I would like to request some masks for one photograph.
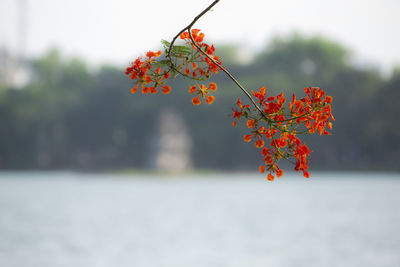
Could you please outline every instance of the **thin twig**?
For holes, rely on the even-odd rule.
[[[171,51],[176,40],[180,35],[186,31],[188,31],[190,37],[193,43],[198,50],[212,62],[228,75],[228,76],[243,92],[250,100],[257,110],[262,114],[265,119],[269,120],[269,119],[264,113],[244,87],[240,84],[226,68],[222,66],[217,62],[201,49],[195,41],[191,33],[191,29],[194,24],[205,14],[214,6],[221,0],[215,0],[212,4],[205,9],[197,16],[194,19],[191,23],[180,31],[171,41],[167,55],[167,56],[172,62],[171,55]]]
[[[249,93],[247,91],[233,76],[226,68],[222,66],[217,62],[216,62],[214,58],[210,57],[206,52],[201,49],[195,41],[193,37],[191,32],[191,28],[189,28],[188,31],[190,37],[194,46],[214,64],[219,67],[222,71],[226,73],[231,80],[237,85],[250,100],[252,103],[262,115],[266,116],[265,115],[260,108],[256,103]]]
[[[190,38],[197,49],[212,62],[228,75],[228,76],[242,91],[249,99],[255,107],[263,116],[265,118],[268,120],[270,119],[267,117],[248,92],[234,77],[226,68],[222,66],[211,57],[198,46],[193,37],[191,31],[192,26],[206,13],[215,5],[221,0],[215,0],[213,3],[204,10],[197,16],[194,19],[191,23],[180,31],[173,39],[170,45],[170,47],[167,55],[170,59],[171,48],[172,49],[174,43],[179,36],[186,31],[188,31]]]
[[[174,43],[179,36],[184,32],[192,27],[197,21],[199,19],[206,13],[215,5],[221,0],[215,0],[213,3],[204,10],[197,16],[194,19],[191,23],[180,31],[173,39],[170,45],[170,47],[167,55],[170,59],[171,58],[170,54]]]

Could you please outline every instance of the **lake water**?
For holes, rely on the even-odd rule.
[[[195,175],[174,177],[143,175],[128,176],[68,173],[0,173],[0,267],[135,267],[161,266],[166,267],[191,267],[195,266],[218,267],[294,267],[337,267],[400,266],[400,174],[360,173],[314,173],[309,181],[300,175],[287,175],[272,183],[266,181],[263,176],[242,174]]]

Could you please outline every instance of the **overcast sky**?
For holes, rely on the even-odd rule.
[[[240,45],[248,49],[260,49],[275,35],[286,35],[296,31],[307,35],[318,34],[337,41],[355,53],[358,62],[378,66],[387,70],[395,65],[400,65],[400,0],[282,0],[278,1],[258,0],[221,0],[210,13],[206,14],[195,26],[205,32],[208,39],[215,43],[230,43]],[[147,50],[157,48],[161,39],[171,39],[178,31],[189,23],[195,16],[212,2],[207,0],[78,0],[25,0],[27,4],[26,21],[26,53],[31,56],[39,56],[52,47],[58,47],[66,56],[76,55],[84,58],[93,64],[102,63],[127,64],[134,57]],[[18,4],[20,0],[0,0],[0,45],[16,51],[18,44]]]

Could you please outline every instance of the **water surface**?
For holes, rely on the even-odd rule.
[[[0,173],[0,266],[15,267],[59,267],[63,266],[102,267],[143,267],[154,266],[177,267],[199,266],[216,267],[259,267],[272,266],[337,267],[400,266],[400,174],[329,173],[313,173],[312,179],[307,180],[298,175],[287,175],[272,184],[259,175],[233,174],[167,178],[163,176],[156,177],[140,175],[130,176],[65,173]]]

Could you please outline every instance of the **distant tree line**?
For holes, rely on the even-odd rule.
[[[84,62],[78,59],[63,59],[58,51],[53,50],[41,58],[31,61],[36,79],[24,88],[19,89],[0,87],[0,169],[67,169],[94,170],[136,168],[146,168],[151,157],[149,149],[154,141],[159,114],[168,108],[182,115],[192,136],[193,143],[192,156],[196,168],[235,170],[254,170],[259,164],[259,150],[244,142],[242,137],[246,130],[244,126],[232,129],[231,109],[239,96],[245,100],[238,88],[222,74],[215,77],[219,87],[215,95],[214,105],[192,106],[187,85],[182,81],[173,82],[171,95],[130,95],[131,82],[118,67],[106,66],[95,72],[90,72]],[[350,53],[339,44],[320,37],[306,37],[294,35],[289,38],[277,38],[258,54],[251,65],[240,65],[236,59],[237,49],[232,46],[215,46],[225,62],[229,62],[228,67],[248,89],[257,89],[264,85],[272,94],[283,90],[290,100],[291,92],[302,95],[304,87],[317,86],[324,88],[334,98],[333,113],[336,119],[332,136],[307,136],[306,142],[314,151],[312,155],[312,168],[327,170],[400,170],[400,109],[397,101],[400,97],[400,71],[394,71],[390,78],[383,77],[377,70],[356,67],[350,63]]]

